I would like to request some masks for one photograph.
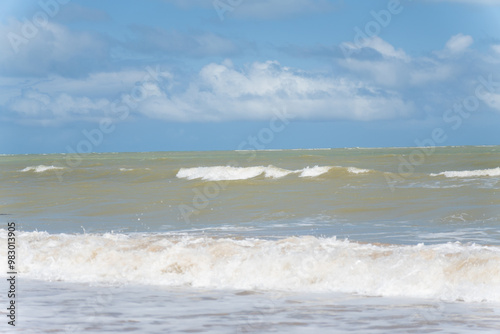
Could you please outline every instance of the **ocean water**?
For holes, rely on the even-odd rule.
[[[500,146],[462,147],[189,152],[112,153],[77,155],[0,155],[0,220],[0,264],[7,266],[7,222],[17,223],[18,314],[16,331],[23,333],[184,332],[216,333],[279,332],[448,333],[499,332],[500,319]],[[0,315],[5,319],[6,310],[2,305]],[[0,274],[5,282],[6,268]]]

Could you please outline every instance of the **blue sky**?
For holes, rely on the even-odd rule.
[[[389,0],[385,1],[287,0],[186,0],[112,1],[42,0],[38,1],[3,1],[0,5],[0,153],[29,153],[196,150],[232,150],[240,148],[295,148],[415,146],[421,143],[445,145],[499,145],[500,105],[500,0]]]

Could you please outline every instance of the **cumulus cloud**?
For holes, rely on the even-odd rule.
[[[345,50],[348,55],[356,54],[365,49],[371,49],[375,51],[379,54],[386,59],[393,59],[405,61],[409,61],[410,57],[401,49],[396,49],[389,43],[377,36],[372,36],[374,37],[364,39],[362,43],[358,44],[350,42],[343,42],[340,47]]]
[[[286,109],[290,115],[298,119],[337,119],[368,120],[407,117],[414,112],[413,104],[404,100],[395,92],[375,88],[368,85],[343,78],[315,74],[283,66],[275,61],[255,62],[241,69],[235,68],[231,61],[227,60],[221,63],[211,63],[203,67],[183,91],[173,93],[172,74],[162,71],[157,79],[138,82],[142,92],[138,99],[132,86],[118,97],[118,101],[132,107],[134,112],[150,118],[178,121],[264,120],[272,117],[275,109]],[[112,101],[104,98],[92,98],[76,94],[58,93],[54,90],[48,94],[49,86],[39,85],[38,89],[27,90],[9,101],[6,106],[10,111],[19,115],[24,119],[55,120],[86,119],[104,115],[109,111]],[[82,80],[76,80],[68,86],[78,87]]]
[[[469,48],[473,44],[474,40],[471,36],[462,34],[463,33],[458,33],[458,34],[451,36],[449,40],[445,44],[443,50],[434,51],[434,55],[441,59],[445,59],[449,61],[452,58],[456,58],[462,56]]]
[[[74,32],[59,24],[48,22],[43,26],[38,26],[29,21],[10,20],[7,24],[0,24],[0,50],[0,75],[9,76],[45,76],[51,73],[57,73],[70,76],[86,75],[90,70],[101,69],[107,64],[109,57],[109,43],[102,37],[96,34],[88,32]]]
[[[419,61],[417,66],[415,66],[409,70],[409,79],[408,83],[412,85],[419,86],[426,85],[430,83],[440,83],[452,78],[456,71],[453,65],[449,64],[445,64],[439,63],[428,59],[424,59]]]
[[[421,57],[410,57],[403,49],[397,49],[391,44],[377,36],[364,39],[362,44],[356,44],[349,42],[345,42],[341,44],[340,48],[347,52],[348,57],[342,57],[337,62],[351,73],[355,73],[358,77],[378,85],[395,89],[401,89],[402,87],[421,86],[431,83],[441,82],[451,78],[456,72],[453,63],[447,62],[446,63],[437,58]],[[464,47],[467,43],[451,38],[449,44],[450,49],[457,51],[460,47]]]
[[[452,36],[447,42],[445,46],[445,51],[450,54],[458,54],[464,52],[473,42],[473,38],[470,36],[459,33],[459,34]]]
[[[85,78],[72,78],[57,76],[53,76],[46,80],[10,80],[11,83],[28,88],[12,89],[5,95],[0,94],[0,105],[4,111],[4,117],[12,120],[40,122],[44,124],[66,122],[78,120],[97,120],[111,113],[110,109],[113,103],[121,103],[128,94],[134,94],[146,92],[150,81],[160,80],[164,82],[163,86],[169,89],[168,80],[171,76],[170,72],[162,71],[148,67],[142,70],[125,70],[118,72],[104,72],[92,74]],[[5,80],[0,80],[1,87]],[[141,98],[147,98],[150,94]]]
[[[48,22],[42,26],[37,25],[30,21],[21,21],[12,19],[5,24],[0,22],[0,76],[21,77],[46,77],[52,75],[71,77],[83,77],[96,72],[105,72],[117,67],[113,60],[113,54],[126,55],[133,58],[139,58],[145,55],[166,57],[166,55],[181,58],[198,58],[215,56],[228,57],[240,54],[243,46],[215,33],[207,32],[194,32],[188,33],[172,30],[135,25],[129,27],[126,40],[120,41],[96,33],[75,31],[55,22]],[[94,15],[88,12],[84,17]]]
[[[7,101],[0,96],[0,103],[13,115],[20,115],[22,119],[59,120],[90,119],[106,115],[113,103],[120,102],[131,106],[133,115],[171,121],[186,121],[264,120],[272,116],[274,110],[284,108],[296,119],[311,120],[333,119],[368,120],[418,117],[430,102],[440,112],[439,105],[450,106],[453,95],[446,96],[447,90],[456,95],[457,89],[467,92],[475,81],[470,80],[460,85],[453,79],[460,73],[460,56],[472,43],[468,36],[458,34],[450,38],[443,50],[456,56],[444,58],[433,53],[426,57],[413,57],[378,37],[366,41],[355,56],[347,59],[334,58],[344,71],[335,71],[318,73],[285,66],[276,61],[255,62],[242,66],[235,66],[230,60],[208,63],[198,71],[187,76],[165,71],[156,74],[156,80],[143,80],[148,71],[141,69],[91,73],[85,78],[51,76],[46,80],[24,84],[29,87]],[[497,96],[489,96],[486,105],[497,110]],[[139,86],[144,93],[138,101],[134,96],[134,89]],[[371,49],[377,56],[371,59],[361,53]],[[441,89],[452,84],[457,85],[456,89]],[[438,97],[436,91],[442,92]]]
[[[295,119],[312,120],[326,120],[344,119],[365,121],[370,120],[418,117],[428,102],[436,108],[451,105],[450,98],[456,97],[457,92],[469,92],[478,73],[477,67],[471,80],[457,82],[456,78],[463,70],[463,55],[476,57],[479,64],[487,64],[485,60],[468,51],[473,42],[470,36],[459,34],[451,37],[439,52],[430,52],[428,56],[412,56],[377,36],[365,40],[361,46],[344,42],[343,47],[355,50],[352,57],[332,57],[333,68],[319,73],[285,66],[276,61],[264,61],[235,66],[230,60],[206,63],[200,69],[181,74],[167,71],[156,73],[156,80],[145,79],[149,74],[145,68],[106,70],[99,64],[86,68],[86,62],[106,62],[109,58],[109,45],[101,37],[85,33],[73,32],[57,24],[49,24],[39,37],[30,41],[18,55],[6,53],[0,54],[0,89],[0,106],[11,120],[19,119],[45,123],[53,121],[94,120],[107,115],[114,103],[124,103],[130,106],[134,116],[186,122],[195,121],[260,120],[271,118],[275,109],[286,109]],[[196,57],[238,54],[238,46],[221,36],[211,33],[191,34],[188,39],[184,33],[141,27],[131,27],[136,36],[122,43],[123,47],[147,54],[158,52]],[[486,103],[490,108],[497,109],[497,96],[490,96]],[[335,49],[320,49],[322,58]],[[144,92],[138,100],[134,94],[138,87]],[[68,71],[75,65],[84,75]],[[491,53],[499,52],[498,47],[493,44]],[[10,41],[2,40],[3,46]]]
[[[491,108],[497,112],[500,112],[500,93],[495,93],[487,92],[482,96],[480,97],[483,102]]]
[[[107,99],[92,99],[80,96],[76,97],[64,93],[54,96],[32,89],[27,89],[22,91],[20,95],[9,100],[6,106],[11,114],[18,122],[22,122],[46,124],[78,120],[97,120],[102,118],[102,111],[110,105]]]
[[[394,92],[381,91],[358,82],[352,82],[343,78],[336,78],[315,75],[283,66],[276,61],[256,62],[243,69],[236,69],[229,60],[220,64],[212,63],[202,68],[194,82],[193,81],[183,93],[172,96],[159,87],[156,95],[144,100],[139,106],[138,110],[148,116],[162,119],[184,121],[262,120],[272,117],[274,109],[285,108],[291,115],[299,119],[352,119],[361,120],[384,119],[410,115],[413,110],[412,104],[404,101]]]

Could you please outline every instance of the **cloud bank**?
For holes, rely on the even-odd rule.
[[[97,33],[75,31],[55,22],[50,22],[38,32],[37,38],[20,46],[19,53],[14,51],[7,36],[9,32],[18,31],[23,22],[12,20],[0,26],[0,48],[7,51],[0,53],[0,96],[1,119],[9,121],[48,124],[76,121],[96,121],[112,113],[113,106],[122,103],[130,105],[132,117],[143,117],[168,121],[193,122],[214,122],[238,120],[263,120],[271,118],[275,109],[285,110],[297,120],[352,120],[361,121],[418,118],[431,114],[439,115],[457,100],[472,93],[477,73],[500,75],[497,64],[500,51],[498,44],[492,44],[487,54],[482,54],[473,49],[475,39],[461,32],[451,36],[441,49],[422,56],[413,56],[376,35],[359,46],[346,41],[340,46],[355,51],[350,58],[340,57],[338,53],[329,59],[330,67],[321,71],[305,70],[297,66],[293,67],[273,59],[238,63],[234,61],[246,46],[216,33],[187,33],[140,26],[129,26],[130,37],[119,41]],[[156,54],[166,57],[190,57],[202,63],[197,69],[181,70],[160,61],[155,66],[160,69],[152,75],[147,68],[151,62],[130,66],[116,65],[116,53],[133,57]],[[487,107],[494,111],[500,111],[499,94],[490,94],[485,102]],[[320,47],[320,57],[325,60],[325,52],[334,48]],[[104,15],[88,12],[87,16],[105,19]],[[297,0],[290,7],[299,8],[304,3]],[[265,2],[269,9],[278,2]],[[209,56],[226,60],[208,61]],[[264,6],[264,2],[257,1],[252,6]],[[314,51],[306,56],[314,58]],[[456,81],[458,76],[467,80]],[[285,54],[286,49],[276,48]]]

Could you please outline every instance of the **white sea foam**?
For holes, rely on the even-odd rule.
[[[301,170],[300,170],[296,172],[300,172],[299,178],[300,177],[315,177],[323,174],[328,172],[332,167],[330,166],[315,166],[313,167],[307,167]]]
[[[23,172],[27,172],[32,171],[38,173],[39,173],[51,170],[55,170],[64,169],[64,167],[59,167],[51,165],[52,166],[39,165],[37,166],[29,166],[19,171]]]
[[[447,171],[439,173],[435,173],[429,174],[432,176],[444,176],[450,178],[456,177],[457,178],[477,177],[486,176],[500,176],[500,167],[488,169],[475,170],[453,171]]]
[[[243,180],[253,178],[262,175],[268,178],[281,178],[288,175],[294,174],[298,174],[299,177],[316,177],[325,174],[333,168],[345,169],[348,173],[355,174],[363,174],[373,171],[368,169],[363,169],[355,167],[329,166],[319,166],[307,167],[295,170],[288,170],[270,165],[266,167],[262,166],[244,167],[220,166],[185,168],[181,168],[176,175],[179,178],[184,178],[189,180],[200,179],[210,181]]]
[[[266,167],[262,166],[243,167],[223,166],[199,167],[189,168],[181,168],[176,175],[179,178],[184,178],[189,180],[198,179],[210,181],[244,180],[263,175],[268,178],[281,178],[292,174],[296,174],[300,177],[316,177],[325,174],[333,168],[343,169],[352,174],[361,174],[370,172],[372,170],[366,169],[362,169],[354,167],[328,166],[308,166],[302,169],[292,170],[284,169],[270,165]]]
[[[270,166],[266,168],[264,172],[265,177],[276,178],[280,178],[288,175],[294,172],[289,170],[288,170],[272,166]]]
[[[367,169],[363,169],[355,167],[348,167],[347,169],[349,173],[357,174],[361,174],[368,173],[372,170]]]
[[[293,172],[291,171],[269,165],[271,166],[266,167],[262,166],[246,167],[219,166],[207,167],[181,168],[176,175],[179,178],[185,178],[189,180],[198,179],[213,181],[238,180],[244,180],[256,177],[262,174],[266,177],[275,178],[280,178]]]
[[[377,296],[404,296],[450,300],[479,301],[500,301],[500,248],[492,246],[467,245],[454,243],[424,246],[378,245],[341,241],[334,238],[292,237],[280,240],[216,238],[192,236],[101,234],[50,234],[43,232],[18,232],[18,253],[24,255],[19,258],[18,273],[27,279],[56,280],[78,282],[112,284],[121,283],[225,289],[248,289],[354,293]],[[6,245],[6,230],[0,230],[0,241]],[[0,262],[6,262],[6,249],[1,249]]]

